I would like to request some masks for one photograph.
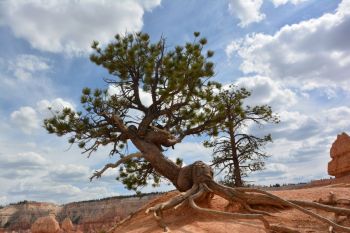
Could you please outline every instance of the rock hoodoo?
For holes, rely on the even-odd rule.
[[[58,233],[60,229],[59,223],[56,220],[53,216],[45,216],[47,217],[42,217],[37,219],[34,223],[31,228],[32,233]]]
[[[330,150],[330,155],[332,159],[328,164],[328,174],[336,177],[337,178],[350,175],[350,136],[345,133],[343,133],[338,135]]]
[[[71,218],[65,218],[61,224],[61,227],[64,232],[67,232],[74,231],[74,227],[70,219]]]

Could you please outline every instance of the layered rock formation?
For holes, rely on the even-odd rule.
[[[92,232],[97,229],[106,228],[106,230],[110,226],[131,214],[147,203],[159,194],[150,194],[152,195],[143,196],[142,198],[138,197],[118,198],[119,197],[105,199],[100,201],[93,201],[70,203],[63,206],[57,214],[57,218],[61,221],[65,218],[71,219],[72,223],[79,226],[79,228],[84,232]]]
[[[341,133],[343,134],[338,135],[336,140],[335,141],[332,145],[330,152],[330,155],[332,159],[328,164],[328,174],[334,176],[338,178],[350,175],[350,137],[345,133]]]
[[[0,209],[0,228],[5,228],[10,230],[29,229],[36,219],[40,217],[47,216],[51,214],[55,214],[60,208],[59,206],[52,203],[40,202],[31,202],[25,201],[14,205],[10,205]]]
[[[47,216],[45,217],[41,217],[36,220],[31,227],[31,232],[34,233],[57,233],[60,231],[60,227],[58,222],[57,221],[54,217],[55,216]]]
[[[73,231],[75,230],[73,225],[70,219],[69,218],[65,218],[62,223],[61,226],[61,227],[64,232],[68,232]]]
[[[82,231],[77,228],[79,227],[74,226],[69,218],[65,218],[61,224],[61,227],[54,216],[52,214],[51,216],[41,217],[36,220],[33,224],[31,228],[31,232],[29,233],[83,233]],[[18,232],[21,233],[21,231]]]
[[[29,202],[27,201],[16,204],[12,204],[1,209],[0,210],[0,233],[2,228],[10,231],[14,230],[17,231],[30,229],[33,224],[38,218],[48,216],[55,216],[56,221],[63,224],[65,218],[70,219],[77,228],[84,232],[92,232],[96,229],[100,229],[104,226],[107,228],[135,211],[155,197],[156,197],[160,194],[155,193],[153,194],[149,194],[142,197],[115,197],[92,201],[87,201],[71,203],[63,205],[56,205],[52,203]],[[70,224],[66,221],[64,226],[68,228]]]

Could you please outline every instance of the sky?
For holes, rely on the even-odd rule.
[[[266,161],[266,170],[252,174],[246,180],[262,185],[304,182],[327,177],[327,164],[330,160],[329,151],[332,143],[341,132],[350,132],[350,44],[348,40],[350,33],[350,0],[177,0],[79,0],[0,0],[0,205],[24,200],[47,201],[59,203],[100,198],[131,193],[115,180],[117,170],[109,170],[101,179],[89,182],[90,175],[106,163],[114,161],[118,158],[108,156],[108,148],[102,149],[88,158],[75,146],[70,148],[66,138],[48,134],[43,127],[43,119],[50,116],[48,107],[59,110],[64,107],[79,108],[80,94],[83,87],[97,87],[108,88],[102,79],[109,76],[107,72],[89,61],[91,41],[98,40],[104,46],[118,33],[143,31],[149,34],[155,42],[162,36],[166,38],[169,48],[193,40],[193,32],[198,31],[209,40],[207,48],[215,51],[214,61],[216,75],[212,80],[247,88],[253,92],[246,104],[268,104],[280,116],[281,124],[250,129],[259,136],[271,132],[274,141],[264,149],[272,156]],[[203,147],[199,138],[190,138],[165,153],[171,158],[183,157],[186,165],[198,160],[210,162],[211,150]],[[168,190],[174,187],[165,183],[157,189],[146,187],[141,192]]]

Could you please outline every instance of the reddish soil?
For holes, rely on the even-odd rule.
[[[237,220],[227,217],[198,212],[187,206],[183,206],[175,210],[173,209],[164,211],[164,221],[173,233],[206,233],[259,232],[265,232],[262,223],[257,220]],[[281,210],[264,208],[273,215],[265,218],[272,224],[277,224],[289,227],[305,233],[320,232],[328,232],[329,226],[314,219],[294,209],[287,209]],[[179,193],[174,191],[166,194],[152,201],[138,211],[128,220],[116,227],[112,232],[117,233],[121,232],[130,233],[155,233],[164,231],[159,227],[152,214],[146,215],[145,210],[149,207],[165,201]],[[335,193],[336,197],[350,199],[350,184],[337,184],[328,186],[291,190],[286,190],[270,191],[274,194],[283,198],[288,199],[311,201],[318,200],[319,198],[326,199],[330,191]],[[210,208],[218,210],[224,210],[228,202],[220,197],[214,196],[210,204]],[[334,214],[313,210],[316,212],[330,219],[334,220]],[[350,220],[345,218],[340,224],[350,226]],[[231,208],[227,211],[238,211]],[[198,204],[204,207],[209,207],[202,204]]]

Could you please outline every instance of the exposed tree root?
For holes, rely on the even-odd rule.
[[[308,206],[313,208],[326,210],[331,212],[340,211],[344,211],[344,208],[333,207],[332,209],[330,208],[325,208],[325,206],[320,206],[321,204],[314,203],[310,202],[298,201],[293,201],[295,200],[289,201],[285,200],[268,192],[259,189],[245,188],[235,188],[236,190],[244,192],[254,192],[263,194],[269,197],[286,205],[297,209],[306,214],[315,218],[324,223],[326,223],[332,227],[333,227],[333,229],[345,232],[350,232],[350,227],[346,227],[338,224],[320,215],[310,211],[303,207],[301,206]],[[310,205],[313,204],[315,205]]]
[[[330,192],[327,199],[325,200],[324,200],[321,198],[317,201],[318,203],[328,205],[350,205],[350,200],[348,199],[338,199],[334,193],[332,192]]]
[[[118,227],[124,223],[129,220],[133,217],[133,213],[129,215],[128,216],[117,223],[111,228],[108,230],[107,229],[107,233],[111,233],[112,232]]]
[[[292,207],[324,223],[325,223],[333,229],[340,232],[350,232],[350,227],[340,225],[335,222],[328,219],[305,208],[305,207],[309,207],[335,213],[337,217],[338,215],[350,216],[350,209],[343,208],[324,205],[319,203],[293,200],[285,200],[268,192],[259,189],[247,188],[232,188],[221,185],[212,180],[211,181],[194,184],[191,189],[173,198],[166,202],[158,204],[157,205],[146,210],[146,214],[152,211],[159,225],[163,228],[165,232],[169,232],[169,229],[166,225],[163,220],[162,212],[167,209],[176,208],[184,203],[188,203],[190,207],[198,211],[219,215],[229,216],[235,219],[243,219],[258,220],[262,222],[267,233],[268,232],[289,232],[294,233],[298,230],[278,225],[270,225],[264,216],[267,215],[272,215],[267,212],[254,209],[250,207],[251,203],[256,204],[271,205],[277,207]],[[231,202],[236,202],[251,213],[234,213],[209,209],[200,207],[194,202],[209,193],[214,193]]]
[[[186,192],[179,195],[173,198],[166,202],[158,204],[156,206],[146,209],[146,213],[153,211],[155,217],[160,227],[164,228],[164,232],[169,232],[169,230],[162,219],[161,215],[162,211],[173,207],[176,208],[181,204],[185,202],[185,201],[189,201],[190,206],[195,210],[209,213],[228,216],[232,217],[236,219],[254,219],[262,221],[266,229],[270,229],[269,224],[262,214],[252,213],[254,214],[249,214],[233,213],[227,212],[208,209],[197,206],[194,200],[198,199],[204,196],[209,192],[213,192],[204,182],[199,184],[194,184],[192,188]]]
[[[238,219],[249,219],[258,220],[262,222],[267,232],[296,232],[296,230],[287,227],[276,225],[270,225],[264,216],[272,216],[268,212],[252,208],[252,206],[258,205],[263,206],[272,206],[276,208],[284,208],[289,207],[294,208],[328,225],[332,231],[343,232],[350,232],[350,227],[342,226],[336,222],[341,222],[338,217],[343,216],[350,217],[350,209],[346,208],[327,205],[320,203],[295,200],[286,200],[262,190],[253,188],[232,188],[216,183],[213,179],[213,173],[210,167],[201,161],[196,162],[180,169],[175,183],[178,190],[188,190],[166,202],[158,204],[153,207],[147,209],[146,213],[152,212],[159,225],[166,232],[170,231],[163,220],[163,211],[172,208],[177,208],[181,205],[187,203],[195,210],[203,212],[228,216]],[[250,213],[234,213],[203,208],[196,205],[195,200],[206,198],[214,193],[229,201],[229,203],[238,203],[241,207]],[[106,165],[101,171],[96,171],[91,178],[99,178],[106,169],[110,168],[115,168],[129,159],[137,157],[139,158],[145,156],[141,153],[135,153],[124,157],[115,163]],[[335,214],[335,222],[309,210],[305,207],[331,212]],[[331,193],[326,203],[336,205],[340,201],[335,198],[335,195]],[[346,202],[348,199],[342,199],[341,202]],[[169,169],[173,167],[169,165]]]
[[[194,200],[200,197],[206,193],[204,192],[209,192],[209,190],[206,186],[205,184],[200,184],[200,186],[198,192],[190,196],[189,199],[190,206],[196,210],[205,212],[210,213],[228,216],[238,219],[255,219],[259,220],[263,222],[265,228],[269,230],[270,226],[266,219],[264,218],[262,214],[248,214],[232,213],[221,211],[213,210],[205,208],[200,208],[202,207],[197,206]]]
[[[271,232],[282,233],[299,233],[301,232],[295,229],[280,225],[270,225],[270,228]]]

